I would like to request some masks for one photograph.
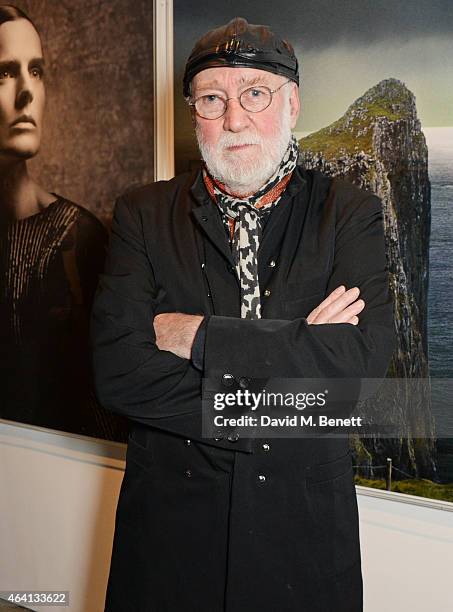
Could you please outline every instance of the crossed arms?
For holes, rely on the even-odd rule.
[[[200,325],[203,320],[203,316],[180,313],[161,313],[154,317],[154,330],[156,338],[156,345],[160,350],[169,351],[182,358],[190,359],[194,340]],[[365,302],[358,298],[360,291],[358,287],[354,287],[348,290],[342,285],[337,288],[310,313],[307,318],[307,324],[346,323],[357,325],[359,321],[357,315],[365,306]]]
[[[119,198],[115,207],[109,253],[104,273],[101,277],[92,313],[93,362],[97,395],[107,409],[144,423],[161,426],[180,417],[201,412],[201,382],[203,377],[221,378],[226,371],[238,376],[261,377],[349,377],[380,378],[384,376],[394,347],[393,306],[389,291],[382,219],[382,206],[378,197],[367,195],[337,223],[334,262],[326,293],[328,297],[306,318],[253,320],[211,315],[206,332],[204,372],[200,372],[189,359],[193,340],[203,317],[181,313],[163,313],[153,318],[153,312],[159,301],[153,270],[158,263],[149,261],[145,243],[142,203],[126,197]]]

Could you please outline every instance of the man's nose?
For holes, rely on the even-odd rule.
[[[15,104],[17,109],[21,109],[31,103],[33,99],[33,86],[32,81],[30,76],[27,71],[27,73],[21,73],[17,81],[17,88],[16,99]]]
[[[241,105],[238,99],[233,98],[228,101],[227,109],[223,117],[224,122],[223,125],[225,131],[239,132],[249,126],[250,120],[248,113]]]

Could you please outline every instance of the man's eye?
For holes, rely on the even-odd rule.
[[[13,76],[11,72],[8,70],[1,70],[0,73],[0,80],[6,79]]]
[[[219,99],[220,98],[216,95],[214,94],[211,94],[203,96],[203,102],[207,104],[212,103],[216,103]]]
[[[254,98],[256,98],[262,96],[264,92],[262,90],[258,89],[252,89],[250,90],[249,91],[249,95]]]

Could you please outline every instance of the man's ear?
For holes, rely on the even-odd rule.
[[[292,87],[290,96],[289,100],[290,106],[291,128],[292,130],[296,125],[297,121],[300,111],[300,107],[299,88],[295,83]]]

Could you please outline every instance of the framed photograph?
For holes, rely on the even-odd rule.
[[[95,398],[90,370],[89,321],[91,304],[106,255],[112,211],[116,198],[131,188],[163,177],[167,171],[165,152],[156,173],[154,20],[156,9],[160,24],[166,11],[146,0],[119,0],[101,3],[78,0],[68,3],[45,0],[18,0],[15,6],[0,7],[0,165],[0,370],[1,374],[0,419],[112,440],[126,441],[127,422],[105,411]]]
[[[450,204],[453,193],[453,89],[446,84],[453,82],[453,16],[445,3],[432,4],[399,2],[325,1],[285,2],[281,8],[270,2],[211,2],[208,6],[194,1],[174,0],[175,165],[176,173],[188,171],[201,163],[187,101],[182,94],[182,80],[185,63],[196,41],[209,30],[239,16],[254,24],[266,24],[294,46],[300,67],[301,114],[295,130],[301,151],[300,163],[330,175],[340,176],[378,194],[383,204],[389,269],[395,306],[395,326],[398,342],[387,377],[394,379],[398,390],[391,404],[383,404],[381,409],[391,411],[395,437],[352,440],[356,467],[356,483],[384,488],[393,480],[392,490],[453,500],[447,484],[453,482],[453,420],[451,411],[452,397],[453,345],[452,282],[453,214]],[[412,392],[404,388],[406,379],[412,378]]]

